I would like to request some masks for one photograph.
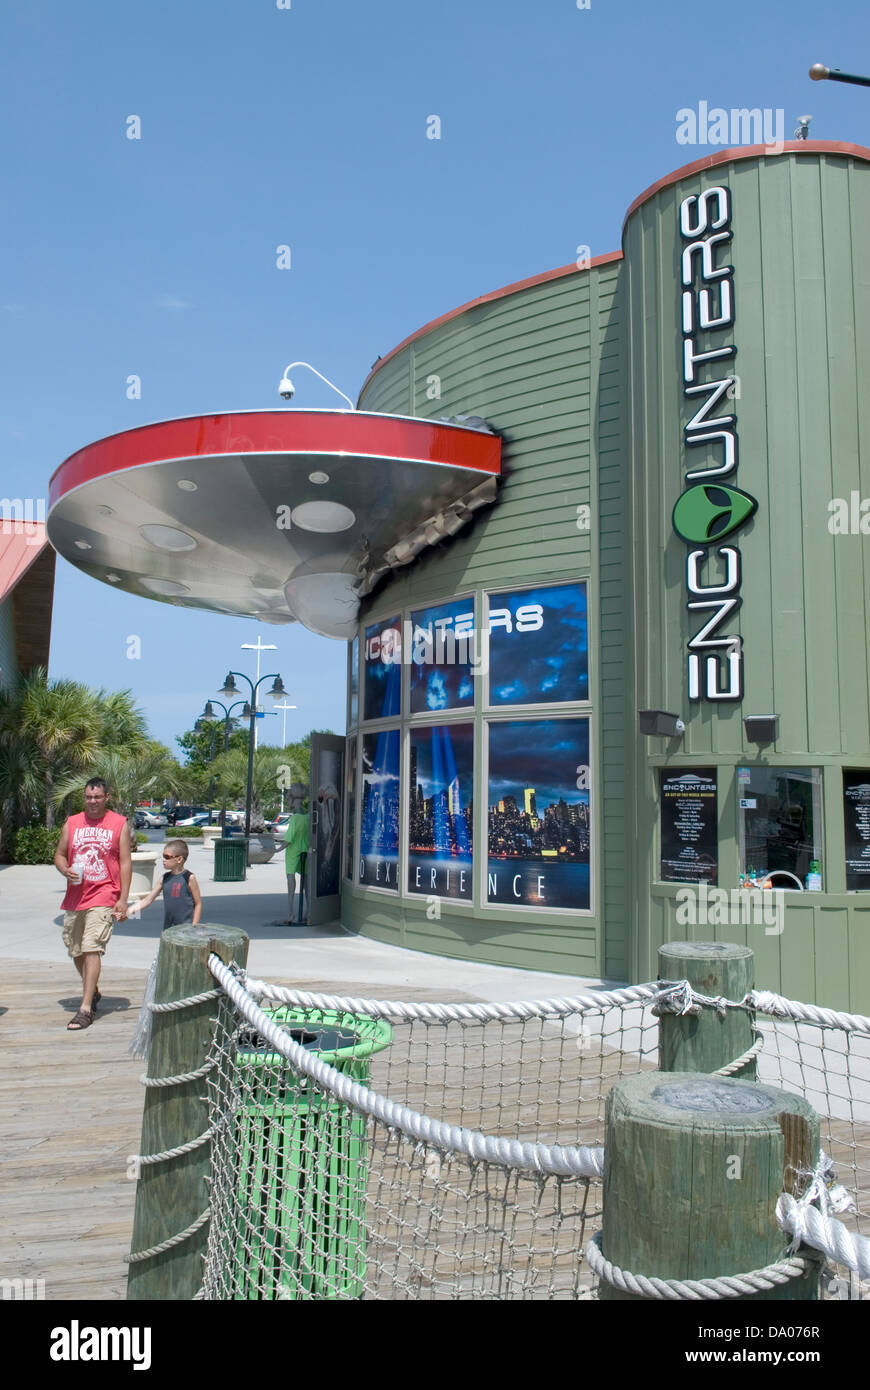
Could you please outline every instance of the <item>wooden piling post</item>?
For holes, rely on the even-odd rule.
[[[819,1152],[819,1118],[804,1099],[764,1084],[685,1073],[642,1073],[615,1084],[607,1100],[602,1251],[607,1260],[631,1273],[662,1278],[689,1279],[745,1274],[782,1259],[789,1240],[775,1220],[776,1201],[783,1190],[800,1196],[802,1180],[796,1174],[813,1168]],[[774,1289],[740,1297],[742,1301],[817,1300],[819,1275],[813,1272]],[[600,1295],[605,1300],[638,1301],[639,1296],[621,1291],[602,1281]]]
[[[179,1157],[141,1167],[138,1180],[131,1252],[147,1251],[189,1227],[209,1205],[207,1177],[209,1172],[210,1146],[209,1142]],[[184,925],[168,929],[161,936],[154,1003],[166,1003],[213,990],[216,984],[206,965],[212,951],[226,963],[246,964],[249,938],[239,929],[214,925]],[[169,1077],[196,1071],[206,1062],[218,1000],[212,999],[181,1010],[154,1014],[146,1076]],[[149,1155],[178,1147],[205,1132],[208,1127],[205,1077],[176,1086],[146,1088],[140,1154]],[[202,1284],[202,1261],[208,1233],[207,1221],[190,1237],[165,1252],[130,1264],[127,1297],[140,1300],[191,1300]]]
[[[711,1073],[735,1060],[751,1047],[754,1041],[754,1014],[747,1009],[729,1009],[720,1014],[713,1007],[703,1006],[699,1014],[661,1013],[659,1031],[659,1070]],[[754,986],[754,952],[744,945],[713,942],[671,942],[659,947],[659,979],[674,981],[686,979],[697,993],[736,1001],[742,999]],[[753,1058],[737,1075],[742,1080],[752,1080],[757,1073]]]

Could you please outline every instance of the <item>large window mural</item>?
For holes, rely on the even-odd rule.
[[[410,713],[414,714],[474,706],[474,599],[468,598],[453,601],[429,608],[412,611],[410,628],[412,648],[408,657],[410,668]]]
[[[398,891],[399,773],[400,734],[398,728],[364,735],[362,741],[362,788],[363,794],[361,815],[359,881],[361,885]]]
[[[412,728],[410,734],[409,779],[409,836],[407,892],[471,901],[473,893],[472,855],[473,837],[473,724],[453,724]]]
[[[592,911],[590,844],[591,833],[589,676],[586,581],[567,580],[444,599],[362,627],[359,644],[359,715],[361,723],[356,771],[351,756],[345,774],[348,802],[346,875],[360,887],[395,893],[422,906],[436,899],[497,913],[509,907],[536,914]],[[352,654],[349,710],[352,724],[357,698]],[[354,816],[352,797],[355,776],[360,799]]]
[[[488,625],[489,629],[489,703],[493,706],[585,701],[589,698],[587,611],[586,584],[571,583],[489,595]]]
[[[364,719],[371,720],[395,716],[400,714],[402,674],[401,621],[398,616],[365,628],[364,671]]]
[[[497,722],[489,725],[488,852],[486,901],[492,904],[590,910],[590,859],[589,720],[584,718]]]

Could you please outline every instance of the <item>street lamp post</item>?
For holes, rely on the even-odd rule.
[[[245,834],[247,838],[250,834],[254,752],[254,734],[257,711],[257,692],[261,684],[271,679],[273,684],[270,694],[276,700],[286,694],[281,676],[276,673],[267,674],[254,683],[246,674],[235,671],[230,671],[219,694],[228,697],[238,693],[234,677],[245,680],[251,690],[250,703],[250,718],[245,822]]]
[[[228,707],[216,700],[209,700],[206,704],[201,717],[202,721],[213,721],[215,704],[223,711],[224,733],[224,752],[228,752],[230,727],[237,717],[245,717],[251,713],[247,702],[240,700]],[[223,801],[219,823],[223,835],[226,827],[226,797],[224,793]],[[241,716],[233,716],[232,712],[238,705],[242,706]]]
[[[246,650],[255,650],[257,653],[257,680],[259,683],[260,675],[260,663],[261,653],[266,650],[277,650],[276,644],[261,644],[260,634],[258,633],[256,644],[241,644],[241,649]],[[254,740],[254,747],[256,751],[258,744],[258,729],[255,727]]]

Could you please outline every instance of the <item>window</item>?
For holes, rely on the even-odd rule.
[[[475,698],[473,676],[474,660],[474,597],[411,611],[410,696],[410,711],[412,715],[434,711],[473,707]]]
[[[347,878],[355,864],[356,884],[418,900],[437,899],[494,910],[591,912],[591,803],[587,583],[562,581],[443,599],[364,626],[360,642],[361,725],[356,766],[349,750],[346,788],[349,801]],[[356,709],[352,652],[350,701],[351,723]],[[361,798],[354,812],[353,791]]]
[[[364,735],[362,741],[362,802],[360,836],[359,883],[363,885],[398,891],[399,763],[399,729]]]
[[[821,835],[821,772],[813,768],[741,767],[737,769],[738,825],[741,878],[756,881],[770,880],[771,888],[821,888],[822,858]]]
[[[474,726],[465,722],[412,728],[409,737],[408,822],[409,826],[407,892],[471,901],[473,892],[473,772]]]
[[[366,720],[379,719],[399,715],[401,711],[401,692],[402,654],[400,617],[389,619],[365,628],[364,697],[364,716]]]
[[[587,701],[589,688],[586,584],[576,583],[489,594],[488,609],[489,648],[489,702],[491,706],[526,705]]]
[[[487,902],[503,905],[590,909],[589,719],[547,719],[490,723],[489,730]]]

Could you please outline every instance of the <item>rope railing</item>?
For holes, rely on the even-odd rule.
[[[202,1297],[361,1297],[388,1297],[451,1296],[589,1297],[592,1274],[633,1295],[666,1300],[731,1298],[781,1286],[812,1271],[822,1255],[860,1280],[870,1280],[870,1240],[834,1217],[850,1209],[850,1194],[833,1185],[824,1154],[802,1197],[783,1192],[775,1216],[793,1245],[763,1268],[706,1279],[665,1280],[622,1268],[602,1254],[600,1237],[581,1239],[586,1219],[601,1215],[587,1190],[604,1178],[604,1144],[575,1140],[602,1132],[604,1098],[616,1080],[656,1066],[658,1018],[715,1011],[723,1021],[735,1010],[795,1024],[794,1032],[763,1025],[743,1052],[709,1074],[727,1084],[761,1063],[776,1076],[809,1065],[815,1096],[824,1086],[827,1062],[811,1031],[802,1054],[799,1028],[836,1029],[853,1036],[862,1062],[870,1019],[753,990],[735,999],[701,993],[684,980],[660,980],[623,989],[496,1003],[420,1003],[311,992],[254,979],[212,954],[207,965],[217,987],[145,1009],[167,1015],[224,997],[211,1052],[202,1065],[142,1081],[156,1091],[203,1080],[209,1093],[210,1128],[184,1144],[136,1157],[141,1165],[165,1163],[211,1144],[211,1205],[185,1229],[131,1256],[138,1266],[194,1237],[211,1218]],[[302,1221],[304,1202],[324,1200],[336,1233],[294,1237],[287,1246],[286,1222]],[[319,1053],[304,1045],[308,1021],[351,1032]],[[559,1247],[567,1237],[573,1274],[563,1274]],[[365,1028],[385,1029],[387,1041],[372,1045]],[[300,1177],[291,1176],[289,1143]],[[540,1267],[550,1261],[545,1285]]]

